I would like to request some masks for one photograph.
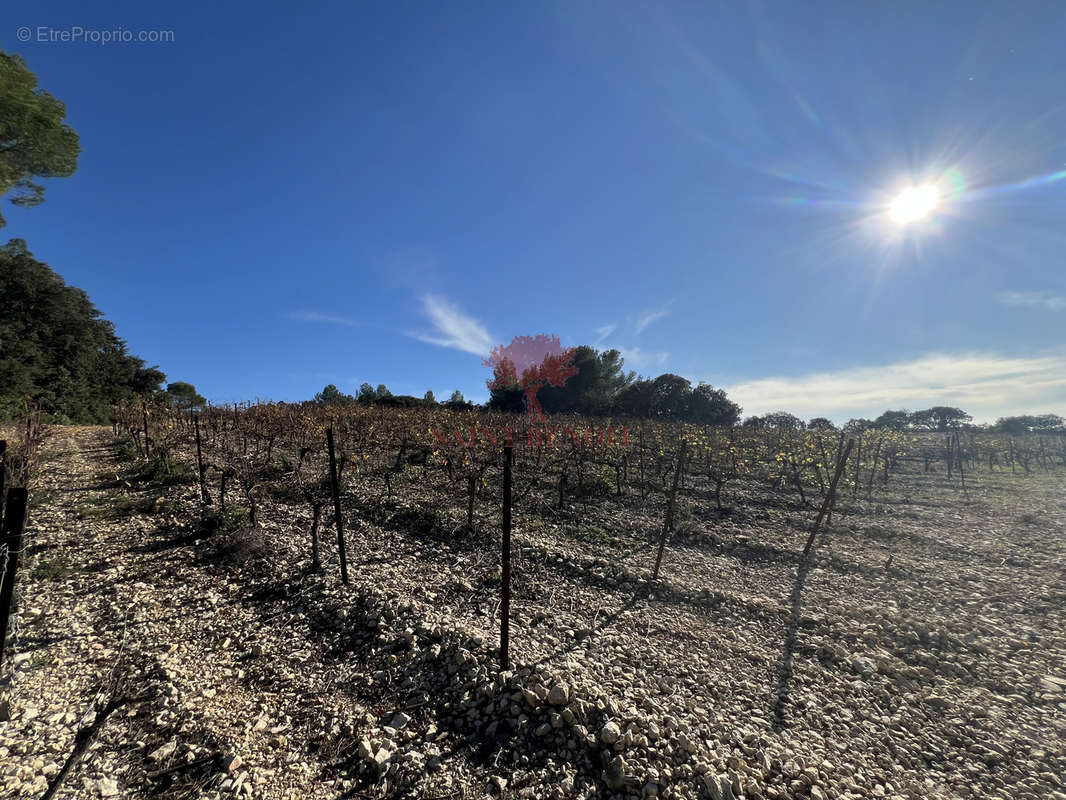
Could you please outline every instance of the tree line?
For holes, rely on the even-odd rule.
[[[600,416],[613,415],[668,420],[690,421],[705,424],[732,426],[740,421],[741,408],[727,397],[724,391],[703,383],[694,386],[685,378],[672,374],[664,374],[654,378],[639,377],[633,372],[624,372],[624,361],[619,351],[614,349],[601,352],[590,346],[573,347],[573,363],[577,372],[561,386],[543,386],[537,393],[537,398],[546,414],[575,413]],[[438,406],[431,390],[422,399],[407,395],[393,396],[383,384],[375,388],[369,383],[363,383],[357,395],[344,394],[332,383],[315,395],[314,401],[321,405],[371,404],[406,407]],[[490,384],[490,397],[484,408],[492,411],[521,412],[525,410],[526,394],[516,381],[504,386],[493,380]],[[459,410],[472,409],[474,405],[465,400],[461,392],[457,390],[442,405]]]
[[[110,422],[114,405],[138,397],[160,397],[177,411],[201,408],[207,403],[191,383],[176,381],[163,386],[167,376],[156,366],[148,366],[145,361],[129,352],[125,341],[118,337],[113,324],[102,316],[82,289],[67,285],[51,267],[35,259],[22,240],[14,239],[0,249],[0,379],[0,422],[20,416],[30,409],[40,410],[49,422],[91,424]]]
[[[32,257],[23,240],[14,239],[0,249],[0,385],[0,419],[9,419],[25,411],[27,404],[39,408],[56,421],[93,423],[109,421],[113,405],[134,395],[158,392],[166,375],[128,352],[126,343],[116,335],[113,324],[103,318],[83,290],[68,285],[51,268]]]
[[[977,431],[1015,435],[1033,434],[1056,435],[1066,435],[1066,420],[1057,414],[1029,415],[1001,417],[992,425],[976,425],[972,423],[972,416],[958,407],[937,406],[913,412],[905,410],[887,410],[875,419],[853,418],[839,428],[845,433],[852,434],[870,430],[887,430],[897,432],[926,432]],[[745,419],[743,426],[756,429],[802,430],[836,430],[837,426],[826,417],[817,417],[805,422],[797,416],[785,411],[778,411],[759,416],[751,416]]]
[[[573,347],[571,360],[577,371],[561,385],[542,385],[535,394],[545,414],[572,413],[595,416],[621,416],[732,427],[741,424],[741,407],[729,398],[725,391],[702,382],[695,385],[679,375],[667,373],[654,378],[639,377],[632,371],[624,371],[624,360],[618,349],[599,351],[590,346]],[[942,432],[965,430],[1021,435],[1027,433],[1066,435],[1063,418],[1054,414],[1002,417],[993,425],[973,425],[971,415],[958,407],[936,406],[916,411],[887,410],[875,419],[853,418],[839,427],[825,416],[806,421],[786,410],[746,417],[741,425],[754,429],[787,430],[841,430],[849,435],[869,430],[888,430],[896,432]],[[438,406],[430,390],[423,398],[393,396],[383,384],[375,388],[365,382],[356,396],[344,394],[331,384],[314,396],[317,404],[374,404],[407,407]],[[527,397],[517,378],[500,386],[501,368],[496,368],[493,380],[486,381],[491,394],[484,408],[491,411],[519,412],[526,411]],[[458,390],[443,405],[459,409],[473,408]]]
[[[1066,420],[1057,414],[1027,415],[1001,417],[991,425],[974,425],[971,415],[959,408],[944,406],[936,406],[931,408],[912,412],[907,410],[887,410],[874,420],[852,419],[845,425],[845,430],[884,429],[899,432],[946,432],[958,430],[971,431],[982,431],[1012,435],[1022,435],[1027,433],[1058,435],[1066,434]]]
[[[473,409],[473,404],[466,401],[459,390],[455,390],[448,400],[438,403],[431,389],[421,398],[410,395],[393,395],[383,383],[374,388],[369,382],[364,382],[356,395],[344,393],[334,384],[329,384],[314,396],[314,402],[319,405],[345,406],[352,405],[375,405],[412,408],[442,405],[461,410]]]
[[[206,402],[191,384],[178,381],[161,388],[167,375],[130,353],[111,322],[103,318],[83,290],[69,285],[49,266],[35,259],[23,239],[12,239],[0,249],[0,422],[33,410],[42,412],[46,422],[97,423],[110,421],[114,405],[138,396],[162,396],[175,410],[202,407]],[[37,79],[20,56],[0,52],[0,193],[16,206],[27,207],[43,203],[45,189],[37,180],[73,175],[80,152],[78,135],[65,121],[65,104],[37,86]],[[0,227],[7,225],[0,214]]]

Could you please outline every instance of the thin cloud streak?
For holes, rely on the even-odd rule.
[[[301,312],[291,312],[286,315],[289,319],[300,321],[314,322],[341,325],[353,327],[361,327],[367,324],[357,320],[342,316],[311,311],[303,311]]]
[[[1042,356],[1014,358],[991,353],[953,354],[929,354],[913,360],[876,367],[861,367],[802,376],[765,378],[735,384],[727,390],[731,398],[742,405],[745,415],[759,414],[782,409],[807,417],[828,416],[841,423],[850,417],[875,417],[887,409],[906,408],[912,410],[938,405],[948,405],[963,408],[979,422],[990,422],[1001,416],[1032,413],[1063,413],[1066,409],[1066,353],[1059,352]]]
[[[658,310],[656,311],[648,312],[640,316],[636,322],[635,333],[639,335],[652,324],[668,315],[668,310]]]
[[[429,333],[409,333],[408,335],[420,341],[444,347],[448,347],[481,356],[486,356],[493,346],[493,341],[485,326],[460,310],[456,306],[445,299],[434,295],[425,295],[422,299],[423,309],[434,325],[434,330]]]
[[[596,329],[597,337],[594,342],[594,346],[598,346],[617,329],[617,325],[613,323],[609,323]]]
[[[999,294],[1000,302],[1011,307],[1042,307],[1052,311],[1066,311],[1066,296],[1054,295],[1046,291],[1033,291],[1027,292],[1009,291]]]

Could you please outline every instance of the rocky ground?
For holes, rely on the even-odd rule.
[[[216,514],[202,521],[195,484],[140,481],[136,464],[119,461],[108,430],[67,428],[49,438],[30,522],[8,680],[0,688],[0,795],[40,797],[70,755],[79,732],[96,730],[88,749],[64,781],[57,797],[271,798],[406,797],[978,798],[1066,800],[1066,475],[974,475],[966,497],[936,476],[914,475],[877,502],[846,501],[808,570],[798,558],[810,511],[752,497],[724,515],[687,502],[681,534],[667,548],[662,581],[648,581],[659,518],[634,498],[611,507],[542,515],[520,509],[516,521],[511,670],[497,671],[499,560],[491,534],[452,536],[422,529],[402,501],[365,514],[349,509],[349,587],[340,585],[331,531],[324,532],[322,573],[308,572],[307,510],[264,502],[256,531]]]

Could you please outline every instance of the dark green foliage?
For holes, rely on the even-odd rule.
[[[835,430],[835,426],[829,419],[822,417],[818,417],[810,420],[807,424],[807,429],[814,431],[824,431]]]
[[[652,416],[653,398],[653,381],[641,379],[632,383],[620,391],[615,400],[615,410],[622,415],[641,418]]]
[[[876,419],[873,423],[875,427],[898,431],[906,430],[911,424],[912,415],[907,410],[887,410]]]
[[[782,411],[768,413],[762,416],[753,416],[744,420],[744,426],[754,429],[802,430],[806,428],[805,423],[798,417],[788,412]]]
[[[574,348],[573,363],[579,372],[567,380],[562,387],[546,386],[536,394],[543,409],[546,413],[573,412],[596,415],[609,414],[616,396],[635,379],[635,373],[622,373],[623,361],[619,350],[610,350],[600,353],[590,346],[579,346]]]
[[[430,405],[423,399],[408,395],[400,395],[396,396],[389,394],[376,400],[375,405],[390,407],[415,408]]]
[[[490,398],[487,404],[488,408],[498,411],[519,413],[525,409],[525,394],[522,389],[516,386],[512,388],[497,387],[490,389]],[[555,411],[555,407],[546,410],[550,412]],[[547,391],[543,388],[540,392]]]
[[[369,405],[373,404],[394,407],[402,407],[406,408],[436,405],[432,392],[427,392],[426,397],[420,398],[408,395],[394,396],[383,383],[375,389],[368,383],[363,383],[357,396],[353,397],[340,391],[335,385],[329,384],[315,396],[314,401],[320,405],[348,405],[356,403]]]
[[[682,420],[715,425],[734,425],[739,421],[740,407],[728,399],[724,391],[703,383],[693,388],[689,381],[677,375],[665,374],[653,379],[637,379],[633,371],[625,372],[623,358],[618,350],[599,351],[589,346],[574,347],[573,362],[578,372],[561,387],[547,386],[538,391],[537,398],[545,413],[578,413],[592,415],[614,414],[631,417]],[[494,410],[519,412],[525,409],[524,395],[520,387],[508,388],[492,388],[488,407]]]
[[[361,386],[357,397],[355,398],[357,402],[365,404],[371,404],[383,398],[391,396],[391,393],[384,384],[379,384],[376,389],[368,383],[364,382]]]
[[[910,417],[910,423],[912,427],[921,430],[945,432],[950,429],[955,429],[972,421],[972,417],[961,409],[950,407],[934,407],[929,409],[914,412]]]
[[[323,390],[315,395],[314,400],[318,405],[348,405],[356,402],[356,398],[342,392],[333,384],[329,384],[323,388]]]
[[[700,383],[692,391],[688,399],[686,413],[686,419],[695,422],[712,425],[733,426],[739,422],[742,408],[733,401],[729,400],[724,390],[716,389],[705,383]]]
[[[763,416],[765,427],[772,429],[783,430],[803,430],[806,424],[798,417],[788,412],[782,411],[778,411],[769,413]]]
[[[197,393],[195,386],[189,383],[179,381],[168,383],[166,388],[165,395],[173,410],[180,411],[201,410],[206,403],[206,399]]]
[[[33,258],[22,240],[14,239],[0,250],[0,421],[17,415],[27,401],[39,404],[44,413],[79,423],[99,423],[109,421],[112,405],[136,395],[157,392],[166,375],[128,353],[125,342],[116,336],[112,323],[103,319],[84,291],[67,285],[51,268]]]
[[[688,398],[691,393],[691,383],[686,379],[674,374],[667,373],[659,376],[652,381],[651,398],[651,412],[652,416],[668,419],[683,419],[686,415]]]
[[[866,428],[874,428],[885,429],[899,432],[909,430],[934,431],[944,432],[966,426],[973,418],[961,409],[950,407],[934,407],[912,413],[906,410],[887,410],[874,421],[858,420],[852,422],[863,422]]]
[[[739,406],[728,399],[724,391],[703,383],[693,388],[688,380],[673,374],[664,374],[653,380],[638,380],[625,387],[617,396],[613,406],[615,413],[627,416],[660,418],[666,420],[682,420],[704,424],[730,426],[737,424],[741,410]]]
[[[1023,435],[1029,433],[1055,434],[1059,435],[1066,434],[1065,422],[1062,417],[1054,414],[1042,414],[1044,415],[1032,416],[1028,415],[999,418],[995,424],[993,430],[1010,435]]]
[[[32,180],[36,178],[68,177],[75,172],[79,152],[78,137],[74,130],[63,122],[66,112],[64,104],[50,94],[38,88],[36,75],[29,71],[22,57],[0,52],[0,195],[11,194],[10,203],[25,207],[37,205],[43,202],[44,187]],[[0,214],[0,228],[7,224]]]
[[[134,461],[139,457],[140,451],[136,440],[132,436],[128,436],[115,443],[115,453],[117,461]]]
[[[863,418],[852,418],[844,425],[842,429],[844,433],[850,435],[855,434],[859,434],[874,427],[874,421]]]
[[[441,404],[452,411],[468,411],[474,408],[473,404],[465,400],[460,390],[456,389],[450,396],[448,400]],[[522,410],[520,408],[511,410]]]

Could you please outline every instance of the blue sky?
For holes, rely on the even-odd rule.
[[[9,3],[0,30],[0,47],[23,55],[46,89],[65,101],[84,151],[74,178],[48,182],[45,205],[24,211],[5,204],[6,231],[89,295],[138,354],[217,401],[307,399],[329,381],[351,392],[362,382],[386,383],[394,393],[487,396],[480,354],[518,334],[555,333],[566,343],[620,348],[630,367],[647,376],[669,371],[724,387],[752,414],[780,408],[841,419],[894,407],[958,404],[983,420],[1002,414],[1066,410],[1066,94],[1065,5],[1003,2],[800,3],[568,2],[397,2],[249,4]],[[941,204],[929,218],[904,227],[891,221],[885,207],[904,187],[936,184]],[[100,31],[169,31],[167,43],[62,41],[57,38],[73,26]]]

